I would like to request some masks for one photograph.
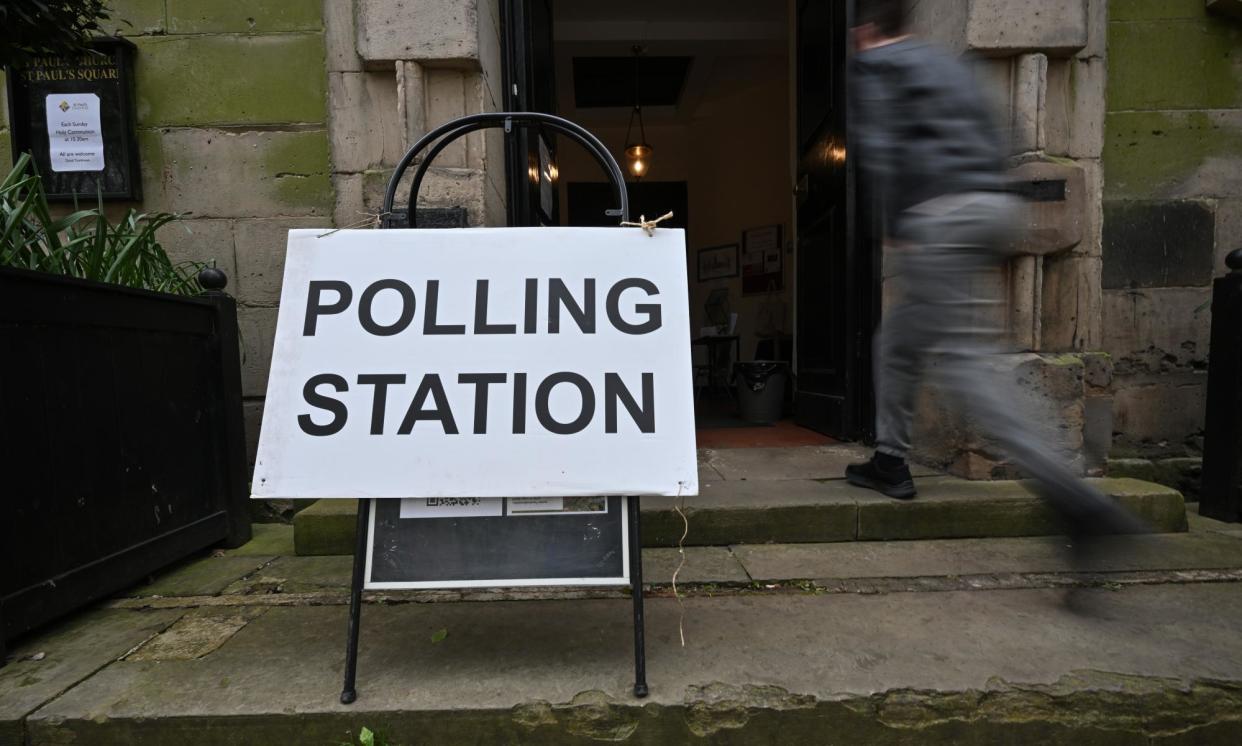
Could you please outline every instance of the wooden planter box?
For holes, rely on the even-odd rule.
[[[0,652],[4,642],[52,619],[140,581],[159,568],[214,544],[239,545],[250,538],[236,311],[233,299],[219,291],[189,298],[0,267],[0,463],[4,482],[0,495]]]

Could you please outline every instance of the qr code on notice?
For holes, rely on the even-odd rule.
[[[427,498],[426,507],[430,508],[478,507],[481,503],[480,498],[474,497],[468,497],[464,498]]]

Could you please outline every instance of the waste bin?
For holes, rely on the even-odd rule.
[[[735,369],[735,377],[741,418],[747,422],[757,424],[773,424],[781,419],[787,375],[786,363],[775,361],[736,362]]]

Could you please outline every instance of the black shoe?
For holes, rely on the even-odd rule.
[[[845,471],[846,480],[853,485],[875,490],[889,497],[905,500],[913,498],[917,493],[908,467],[903,461],[899,466],[885,469],[878,465],[877,459],[873,457],[869,462],[848,465]]]

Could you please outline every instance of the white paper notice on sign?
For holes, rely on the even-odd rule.
[[[57,172],[102,171],[105,166],[99,95],[92,93],[54,93],[46,96],[46,118],[49,141],[49,150],[52,171]]]
[[[255,498],[328,498],[513,497],[698,494],[684,231],[659,228],[651,238],[640,230],[616,228],[519,228],[507,229],[291,231],[252,491]]]
[[[414,498],[401,500],[399,517],[403,519],[412,518],[459,518],[482,517],[498,517],[504,515],[504,499],[500,498],[457,497],[453,498]]]

